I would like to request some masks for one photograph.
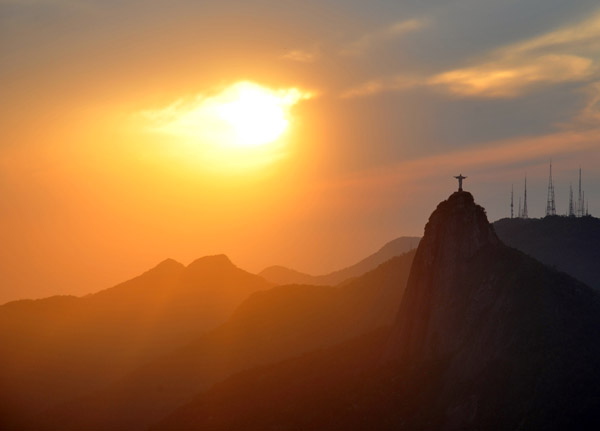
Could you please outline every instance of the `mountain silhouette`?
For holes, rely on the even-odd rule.
[[[346,268],[324,275],[314,276],[281,266],[270,266],[259,273],[260,276],[273,283],[278,285],[291,284],[335,285],[361,275],[375,268],[381,264],[396,256],[399,256],[411,250],[416,248],[420,240],[420,237],[399,237],[385,244],[381,249],[358,262]]]
[[[424,238],[416,254],[406,290],[391,337],[388,356],[417,373],[428,368],[442,367],[440,374],[432,383],[434,388],[427,396],[428,405],[411,418],[413,425],[450,428],[498,429],[572,429],[583,426],[591,409],[598,406],[600,367],[597,360],[600,350],[600,297],[597,291],[562,273],[552,270],[499,241],[482,208],[475,204],[471,194],[455,193],[439,205],[426,226]]]
[[[239,372],[213,386],[209,391],[199,394],[150,427],[150,431],[197,430],[332,430],[386,430],[404,429],[385,420],[395,406],[383,396],[388,395],[388,385],[380,383],[385,380],[374,373],[389,337],[389,328],[379,328],[328,348],[311,351],[297,357],[266,366],[260,366]],[[389,381],[397,376],[387,376]]]
[[[156,430],[183,429],[338,429],[353,430],[376,429],[462,429],[515,429],[532,430],[597,429],[600,424],[600,297],[598,291],[503,244],[487,220],[484,209],[476,205],[470,192],[456,192],[438,206],[429,219],[414,259],[406,289],[395,321],[387,336],[367,335],[333,348],[274,365],[238,373],[177,409],[155,426]]]
[[[209,386],[233,373],[256,366],[272,363],[316,349],[326,347],[378,327],[392,324],[402,296],[414,254],[411,252],[395,258],[341,287],[298,285],[280,286],[253,294],[240,305],[225,324],[199,337],[194,341],[137,369],[102,390],[60,405],[45,412],[38,417],[35,429],[79,430],[84,429],[133,430],[144,429]]]
[[[200,258],[186,267],[170,259],[139,276],[111,288],[83,297],[53,297],[45,299],[16,301],[0,306],[0,404],[7,406],[8,414],[4,416],[5,420],[28,417],[54,404],[99,388],[153,358],[188,342],[200,333],[223,323],[240,303],[252,293],[269,288],[270,284],[261,277],[246,272],[233,265],[225,255]]]
[[[569,217],[553,216],[540,219],[505,218],[495,222],[494,227],[499,237],[505,244],[518,249],[542,262],[559,270],[567,273],[592,287],[600,288],[600,232],[600,219],[591,216],[579,217]]]
[[[478,266],[471,264],[471,260],[482,249],[493,250],[501,244],[491,224],[489,224],[483,208],[475,204],[471,194],[467,192],[455,192],[447,201],[441,202],[431,216],[425,228],[425,234],[410,272],[409,281],[409,289],[398,313],[398,320],[394,327],[393,337],[396,341],[391,343],[390,357],[401,357],[405,362],[429,360],[431,355],[446,355],[446,343],[459,343],[458,337],[441,337],[446,333],[455,333],[464,323],[465,314],[472,305],[466,301],[472,295],[465,297],[461,283],[479,270]]]

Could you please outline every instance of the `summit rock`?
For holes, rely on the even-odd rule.
[[[406,293],[399,312],[399,319],[395,327],[395,336],[404,343],[392,343],[389,354],[391,358],[400,355],[423,359],[435,351],[440,354],[439,348],[451,348],[446,343],[452,343],[451,339],[439,339],[439,335],[448,329],[447,323],[461,320],[460,310],[454,308],[464,304],[465,298],[460,295],[460,287],[455,286],[472,270],[471,261],[482,249],[489,249],[500,246],[500,242],[493,228],[489,223],[484,209],[475,203],[473,196],[468,192],[460,191],[452,194],[447,200],[440,203],[430,217],[425,229],[425,234],[417,250],[409,278]],[[429,345],[436,342],[436,346]]]
[[[456,192],[438,206],[427,223],[424,236],[417,250],[404,296],[393,328],[385,358],[401,365],[409,374],[425,376],[430,391],[421,395],[426,401],[408,423],[417,428],[452,429],[577,429],[598,423],[598,415],[590,413],[600,407],[600,313],[600,296],[596,290],[505,245],[499,240],[482,207],[478,206],[468,192]]]

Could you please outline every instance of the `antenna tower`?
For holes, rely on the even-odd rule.
[[[510,212],[510,216],[512,220],[514,213],[513,215],[514,209],[514,189],[512,183],[511,186],[511,195]]]
[[[573,189],[571,184],[570,186],[570,194],[569,205],[568,216],[571,217],[575,216],[575,212],[573,198]]]
[[[521,197],[519,197],[519,201],[518,214],[518,218],[521,218],[522,217],[521,202]]]
[[[527,179],[525,175],[524,195],[523,210],[522,217],[526,219],[528,218],[527,199]]]
[[[590,203],[586,202],[586,216],[589,216],[589,204]]]
[[[576,215],[580,218],[583,214],[583,210],[582,189],[581,170],[581,166],[579,169],[579,180],[578,197]]]
[[[552,175],[552,162],[550,162],[549,181],[548,186],[547,201],[546,216],[552,216],[556,215],[555,198],[554,188],[553,184]]]

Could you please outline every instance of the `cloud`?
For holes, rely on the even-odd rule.
[[[501,98],[515,97],[533,85],[580,81],[590,77],[595,70],[594,63],[591,59],[572,55],[560,54],[551,54],[533,58],[508,60],[504,59],[471,67],[453,70],[439,74],[428,80],[429,85],[444,87],[452,93],[464,96],[471,96]]]
[[[388,91],[399,91],[418,86],[423,84],[424,82],[422,78],[414,76],[397,75],[390,78],[384,78],[374,79],[344,90],[340,95],[341,98],[346,99],[376,95],[377,94]]]
[[[356,97],[372,95],[387,91],[399,91],[418,85],[425,85],[462,97],[501,98],[510,98],[517,97],[528,91],[543,85],[553,85],[570,82],[598,81],[600,54],[600,12],[585,20],[546,33],[541,35],[495,49],[470,65],[406,81],[401,76],[392,79],[375,78],[343,91],[340,97]],[[356,46],[367,46],[371,38],[367,38]],[[596,94],[597,88],[593,86],[589,89],[591,94]],[[591,103],[597,105],[598,101],[592,97]]]
[[[586,20],[522,41],[502,47],[491,52],[488,56],[472,66],[451,70],[435,75],[428,80],[431,85],[439,86],[457,95],[476,97],[497,97],[501,98],[516,97],[535,86],[587,80],[597,74],[600,55],[600,14],[596,14]]]
[[[590,47],[600,48],[600,12],[599,12],[586,19],[575,24],[569,25],[561,28],[530,39],[510,45],[498,51],[506,55],[532,52],[545,49],[575,49],[579,48],[583,45]]]
[[[295,49],[289,51],[280,57],[280,58],[292,61],[304,63],[313,63],[318,59],[319,55],[319,50],[315,48],[316,49],[310,50]]]
[[[587,96],[587,100],[583,108],[572,120],[570,124],[566,124],[567,127],[574,124],[579,125],[590,126],[588,125],[597,126],[600,122],[600,82],[593,82],[584,89]]]
[[[340,50],[339,54],[342,56],[358,56],[363,54],[374,45],[397,38],[403,35],[420,30],[428,24],[428,21],[424,19],[408,19],[410,20],[400,21],[374,32],[368,33],[362,36],[358,39],[348,44]]]
[[[368,96],[377,94],[389,89],[384,80],[380,79],[374,79],[361,84],[355,87],[350,88],[342,92],[340,96],[342,98],[351,98]]]
[[[420,30],[428,24],[428,21],[424,19],[408,19],[410,20],[399,21],[370,33],[365,34],[356,40],[345,45],[339,50],[338,54],[347,57],[359,56],[363,54],[373,46],[402,36],[406,34]],[[319,46],[316,46],[311,49],[293,49],[283,54],[280,58],[292,61],[307,63],[311,63],[315,61],[320,57],[321,53]]]

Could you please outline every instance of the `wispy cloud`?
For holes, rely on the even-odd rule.
[[[427,81],[430,85],[441,86],[453,93],[463,96],[471,96],[501,98],[516,97],[526,89],[534,85],[558,83],[583,80],[591,76],[595,69],[593,59],[573,55],[559,54],[550,54],[532,58],[502,59],[466,68],[458,69],[436,75]]]
[[[366,52],[373,46],[391,40],[395,39],[409,33],[417,31],[428,25],[429,21],[425,19],[414,19],[399,21],[387,26],[365,34],[353,41],[343,45],[338,49],[337,54],[344,57],[353,57],[362,55]],[[280,58],[301,63],[312,63],[316,61],[320,58],[322,53],[320,45],[316,45],[308,49],[302,48],[292,49],[280,56]]]
[[[422,78],[414,76],[397,75],[389,78],[380,78],[371,80],[345,90],[340,95],[340,97],[345,99],[369,96],[388,91],[399,91],[425,84]]]
[[[345,90],[341,93],[340,98],[351,98],[368,96],[377,94],[390,89],[386,82],[382,79],[375,79],[363,83]]]
[[[280,57],[280,58],[292,61],[303,63],[311,63],[315,62],[318,58],[320,54],[319,49],[316,47],[310,50],[298,49],[294,49],[287,52]]]
[[[593,82],[584,89],[587,96],[587,100],[584,106],[580,111],[567,126],[575,124],[576,125],[582,125],[587,126],[591,125],[595,127],[600,123],[600,82]]]
[[[429,83],[446,89],[452,93],[464,96],[493,97],[515,97],[529,89],[539,85],[578,81],[583,81],[595,75],[598,71],[598,61],[600,57],[600,12],[581,22],[560,28],[536,37],[505,46],[494,51],[485,58],[471,66],[444,72],[430,78]]]
[[[399,21],[376,31],[365,34],[356,40],[348,44],[341,49],[339,54],[343,56],[358,56],[363,54],[374,45],[397,38],[406,34],[420,30],[428,24],[428,20],[415,18],[410,20]]]
[[[483,57],[474,61],[470,65],[407,81],[400,76],[393,78],[375,78],[343,91],[340,97],[353,97],[366,96],[388,91],[397,91],[418,85],[425,85],[463,97],[504,98],[516,97],[532,89],[545,85],[553,85],[569,82],[582,82],[597,81],[600,68],[600,12],[583,21],[560,28],[529,39],[495,49]],[[598,88],[592,87],[589,94],[596,94]],[[591,99],[591,104],[597,104],[598,100]],[[397,85],[402,81],[406,85]]]
[[[553,49],[575,49],[584,47],[597,49],[600,48],[600,11],[590,17],[577,23],[562,27],[558,29],[524,41],[513,44],[498,51],[507,55],[511,54],[528,53],[540,50]]]

